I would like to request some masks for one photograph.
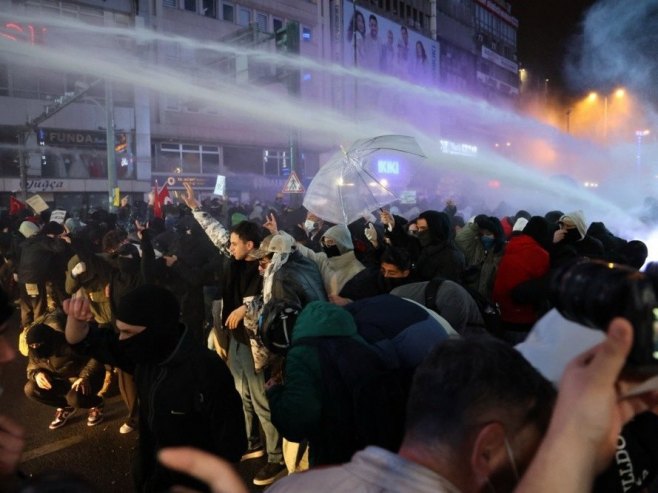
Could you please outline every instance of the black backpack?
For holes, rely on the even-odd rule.
[[[391,451],[397,451],[402,442],[406,403],[411,377],[400,370],[387,369],[382,359],[367,345],[347,336],[304,337],[294,342],[294,346],[302,345],[315,347],[318,352],[322,370],[323,385],[330,398],[340,400],[351,405],[352,409],[346,413],[346,422],[335,424],[342,437],[349,437],[344,446],[349,449],[344,451],[348,461],[353,453],[370,445],[376,445]]]
[[[484,321],[485,327],[489,333],[496,335],[499,333],[501,318],[500,309],[497,304],[493,303],[488,300],[481,294],[477,291],[461,284],[460,285],[463,289],[468,292],[475,302]],[[441,278],[436,278],[429,281],[425,289],[425,306],[440,314],[440,312],[436,304],[436,295],[441,285],[445,279]]]

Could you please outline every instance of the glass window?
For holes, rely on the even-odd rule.
[[[198,146],[195,146],[197,150],[196,152],[187,152],[183,151],[182,156],[182,173],[201,173],[201,156],[198,150]]]
[[[222,5],[222,17],[224,21],[231,22],[235,22],[235,9],[233,5],[229,3],[224,2]]]
[[[237,23],[242,26],[249,26],[249,25],[251,21],[251,11],[248,9],[240,6],[238,16],[238,21]]]
[[[184,9],[188,11],[194,12],[198,11],[196,9],[196,0],[184,0]]]
[[[289,175],[289,153],[284,150],[263,150],[263,175],[284,176]]]
[[[273,31],[275,32],[282,28],[283,26],[283,22],[282,20],[277,18],[273,18]]]
[[[258,27],[258,29],[262,32],[267,32],[268,30],[268,15],[264,13],[258,12],[256,12],[256,23]]]
[[[207,17],[216,18],[217,16],[216,5],[216,0],[203,0],[202,7],[202,14],[206,16]]]
[[[177,0],[163,0],[163,6],[172,8],[176,8],[177,6]]]
[[[214,154],[206,153],[202,153],[202,169],[203,173],[208,173],[219,174],[220,170],[220,158],[219,153]]]

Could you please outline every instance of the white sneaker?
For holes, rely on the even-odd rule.
[[[132,432],[136,429],[134,427],[127,423],[124,423],[120,428],[119,430],[120,434],[127,434]]]

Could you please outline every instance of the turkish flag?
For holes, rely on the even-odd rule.
[[[26,204],[25,204],[17,199],[13,196],[10,196],[9,209],[9,215],[16,215],[20,213],[21,211],[26,209]]]
[[[158,190],[158,185],[156,180],[153,195],[153,211],[154,217],[159,218],[163,218],[162,205],[160,199],[160,194]]]

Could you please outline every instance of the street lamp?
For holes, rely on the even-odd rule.
[[[609,96],[605,94],[604,98],[604,107],[603,136],[605,141],[607,141],[608,127],[608,104]],[[620,99],[625,96],[625,90],[622,88],[617,88],[612,94],[613,98]],[[593,91],[589,93],[588,97],[588,101],[593,102],[598,99],[598,93]]]

